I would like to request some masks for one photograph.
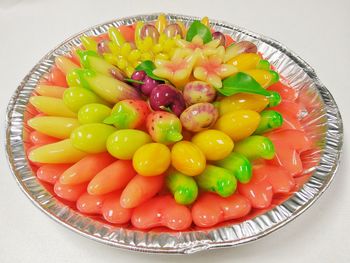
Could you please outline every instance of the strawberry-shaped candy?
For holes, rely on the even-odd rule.
[[[131,129],[140,127],[145,121],[150,111],[148,105],[145,101],[141,100],[124,100],[119,102],[113,107],[111,115],[104,120],[104,123],[108,124],[112,124],[119,129]]]
[[[165,144],[170,144],[181,140],[183,137],[181,133],[182,129],[181,123],[179,119],[173,114],[168,112],[160,111],[156,111],[148,115],[147,122],[147,128],[148,132],[151,136],[154,141]]]

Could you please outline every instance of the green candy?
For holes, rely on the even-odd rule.
[[[270,63],[266,60],[260,60],[256,68],[258,69],[269,70],[270,70]]]
[[[269,102],[268,107],[274,107],[278,105],[279,105],[282,100],[282,99],[279,93],[274,91],[270,91],[270,94],[268,96]]]
[[[212,35],[210,29],[199,21],[197,20],[195,20],[191,25],[188,30],[186,36],[186,41],[192,41],[193,38],[197,35],[198,35],[202,38],[204,43],[208,43],[208,42],[212,41]]]
[[[266,137],[258,135],[253,135],[236,143],[234,148],[234,152],[241,154],[248,158],[250,160],[254,160],[259,158],[268,159],[268,160],[273,159],[273,158],[275,154],[275,149],[273,144],[271,140]]]
[[[231,154],[224,159],[216,162],[216,166],[217,165],[228,170],[232,172],[240,183],[247,183],[251,180],[252,174],[252,166],[250,162],[244,155],[234,152],[231,153]]]
[[[65,90],[63,96],[63,100],[66,106],[71,110],[75,112],[78,112],[81,107],[87,104],[93,103],[97,103],[108,104],[93,92],[87,89],[86,89],[79,87],[70,87]]]
[[[166,184],[174,196],[175,200],[178,204],[187,205],[191,204],[192,203],[196,200],[198,193],[198,188],[196,182],[193,177],[188,176],[176,171],[169,173],[166,178]]]
[[[227,197],[233,194],[237,187],[237,182],[236,178],[232,172],[226,169],[217,166],[211,165],[207,165],[207,166],[203,173],[195,177],[196,180],[199,187],[204,190],[214,192],[223,197]]]
[[[82,36],[80,39],[84,48],[87,50],[95,51],[97,52],[98,45],[96,41],[91,37],[87,36]]]
[[[278,112],[273,110],[265,110],[260,113],[261,116],[259,125],[255,132],[255,134],[262,134],[270,131],[277,128],[281,127],[283,123],[283,119],[282,115]]]

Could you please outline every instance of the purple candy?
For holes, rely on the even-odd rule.
[[[132,77],[131,75],[131,79],[138,81],[144,81],[144,79],[146,76],[146,75],[145,71],[140,70],[142,71],[137,71],[133,72]],[[134,83],[130,83],[136,88],[137,88],[141,89],[141,85],[143,84],[136,83],[132,82]]]

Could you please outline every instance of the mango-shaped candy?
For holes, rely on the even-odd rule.
[[[257,134],[262,134],[273,130],[282,126],[283,122],[283,118],[281,114],[279,112],[272,110],[266,110],[262,111],[260,115],[261,115],[259,126],[257,128],[254,133]]]
[[[236,67],[239,71],[243,71],[246,70],[255,69],[261,60],[261,56],[255,53],[242,53],[238,55],[229,60],[227,63],[232,65]]]
[[[268,106],[269,102],[269,101],[268,97],[262,95],[245,93],[239,93],[234,95],[223,98],[219,103],[218,101],[218,107],[220,115],[239,110],[250,110],[258,112],[260,112]]]
[[[196,182],[193,177],[191,177],[176,171],[172,171],[167,175],[166,180],[166,184],[174,196],[175,200],[178,204],[188,205],[192,203],[196,200],[198,193],[198,188]]]
[[[240,183],[248,183],[250,180],[252,176],[252,166],[250,162],[246,157],[241,154],[234,152],[231,153],[231,154],[224,159],[216,162],[214,163],[218,166],[226,169],[232,172]]]
[[[111,108],[105,105],[96,103],[91,103],[93,104],[88,104],[81,107],[78,112],[78,120],[80,124],[98,123],[102,123],[103,122],[105,118],[109,116],[111,112]]]
[[[126,160],[131,160],[135,152],[142,146],[152,141],[150,136],[146,133],[142,131],[133,129],[122,129],[124,130],[119,130],[115,132],[108,137],[107,144],[107,149],[110,154],[115,157],[119,159]]]
[[[63,100],[66,106],[71,110],[75,112],[78,112],[81,107],[87,104],[94,103],[99,103],[108,105],[109,104],[99,97],[92,91],[84,88],[78,87],[73,87],[66,89],[63,95]]]
[[[214,127],[228,135],[234,141],[238,141],[243,139],[253,134],[257,128],[259,124],[260,120],[260,116],[257,112],[249,110],[240,110],[228,113],[221,116],[216,123]]]
[[[80,125],[77,119],[73,118],[60,117],[46,116],[40,116],[42,117],[37,117],[33,118],[28,121],[28,125],[32,128],[42,133],[56,138],[63,139],[69,138],[72,131]]]
[[[71,140],[74,147],[83,151],[90,153],[98,153],[102,152],[107,151],[106,142],[108,138],[116,129],[111,126],[105,124],[97,123],[88,124],[82,125],[75,129],[71,134]]]
[[[205,168],[206,162],[205,155],[197,145],[191,142],[187,141],[180,141],[173,145],[171,152],[172,166],[180,172],[190,176],[194,176],[202,173]]]
[[[191,213],[188,207],[183,205],[177,204],[173,197],[169,195],[163,196],[157,196],[149,200],[143,204],[134,209],[132,214],[131,221],[133,226],[139,229],[149,229],[162,226],[167,227],[173,230],[179,231],[187,229],[191,225],[192,221]]]
[[[66,89],[67,88],[63,87],[50,85],[47,85],[41,84],[37,86],[35,90],[39,95],[44,96],[56,98],[60,98],[59,99],[63,98],[63,94]]]
[[[133,157],[133,164],[134,168],[140,175],[147,176],[154,176],[159,175],[163,173],[167,170],[170,165],[171,161],[171,156],[169,148],[163,144],[157,143],[150,143],[142,146],[136,151]]]
[[[80,61],[84,68],[93,70],[94,71],[113,78],[123,81],[125,77],[124,73],[119,69],[113,65],[109,63],[104,59],[97,54],[96,52],[88,50],[84,51],[80,50],[77,52],[80,58]]]
[[[62,99],[44,96],[34,96],[30,98],[30,102],[36,109],[45,114],[50,116],[69,117],[76,117],[76,113],[75,113],[68,108],[65,104]]]
[[[234,194],[228,197],[224,198],[212,193],[206,192],[201,194],[192,208],[192,216],[194,224],[200,227],[211,227],[217,224],[228,220],[237,219],[247,215],[251,210],[251,204],[247,198],[239,194]]]
[[[217,166],[211,165],[207,165],[207,166],[203,173],[195,177],[196,180],[199,187],[204,190],[214,192],[223,197],[227,197],[231,195],[235,192],[237,185],[237,181],[233,173],[226,169]]]
[[[84,48],[87,50],[89,50],[97,52],[97,43],[93,37],[89,36],[81,36],[80,39]]]
[[[82,87],[90,89],[96,93],[99,96],[108,102],[112,103],[116,103],[121,100],[128,99],[139,99],[140,97],[139,93],[132,87],[125,83],[121,81],[87,69],[82,70],[78,69],[74,70],[72,74],[78,78],[78,82]]]
[[[234,151],[243,155],[249,159],[250,160],[254,160],[260,158],[266,159],[268,160],[273,159],[273,158],[275,154],[275,150],[274,145],[271,140],[266,137],[257,135],[254,135],[236,143]]]
[[[28,158],[33,162],[44,163],[50,163],[54,164],[61,163],[74,163],[78,161],[88,154],[79,150],[73,146],[71,139],[67,139],[55,143],[49,144],[42,146],[30,151]]]
[[[254,69],[248,69],[250,70],[245,70],[244,72],[252,77],[264,88],[266,88],[279,81],[279,77],[278,73],[272,70]]]
[[[196,134],[196,135],[192,137],[192,142],[198,146],[204,154],[207,160],[213,160],[211,161],[220,160],[224,158],[230,154],[234,146],[232,139],[227,135],[221,131],[217,130],[206,130]]]

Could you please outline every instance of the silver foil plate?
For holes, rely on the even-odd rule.
[[[26,108],[30,97],[40,78],[49,71],[53,64],[56,56],[68,54],[71,48],[81,44],[79,39],[81,35],[99,35],[107,32],[108,28],[112,26],[129,25],[137,21],[154,21],[159,14],[149,14],[123,18],[98,25],[84,31],[68,39],[44,56],[33,68],[20,84],[8,105],[6,124],[6,148],[8,160],[13,174],[20,187],[30,200],[42,211],[57,222],[86,237],[112,246],[141,252],[181,254],[192,253],[209,249],[235,246],[256,240],[280,228],[298,216],[313,204],[327,188],[331,182],[337,169],[340,157],[343,138],[343,126],[339,110],[331,94],[320,81],[311,67],[297,55],[278,42],[269,38],[239,27],[223,22],[211,20],[211,24],[214,29],[230,35],[237,41],[244,40],[252,41],[257,45],[258,49],[280,74],[285,82],[298,91],[299,99],[306,108],[301,117],[301,123],[308,136],[316,142],[315,148],[303,154],[304,176],[311,175],[306,183],[287,200],[268,211],[242,222],[227,222],[219,226],[208,229],[202,229],[194,228],[188,231],[180,232],[170,232],[165,230],[139,231],[127,226],[122,227],[110,225],[81,214],[56,199],[38,181],[29,164],[24,150],[24,146],[28,132],[24,120]],[[173,14],[166,14],[167,19],[174,22],[178,20],[183,21],[186,25],[199,18]]]

